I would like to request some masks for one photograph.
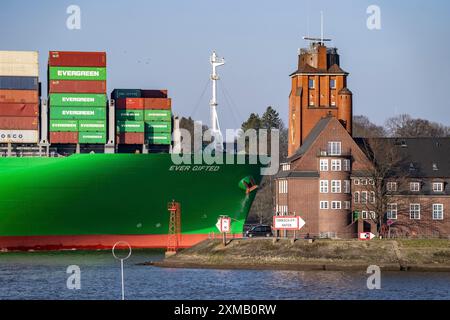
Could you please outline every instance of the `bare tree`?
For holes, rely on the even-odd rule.
[[[390,136],[395,137],[405,137],[403,138],[412,137],[450,137],[450,127],[446,126],[442,124],[419,118],[415,119],[407,114],[402,114],[397,116],[389,118],[386,122],[385,126]]]
[[[395,189],[393,185],[388,186],[389,183],[395,182],[397,187],[407,180],[408,173],[405,169],[405,157],[401,154],[399,146],[395,145],[395,139],[368,138],[361,140],[361,147],[368,157],[372,164],[367,171],[365,177],[367,181],[362,188],[360,195],[360,201],[359,209],[375,214],[369,214],[369,221],[376,225],[377,233],[379,234],[385,221],[385,214],[388,210],[388,206],[392,201],[392,196]]]
[[[365,138],[376,137],[385,137],[387,134],[385,129],[381,126],[379,126],[371,122],[368,117],[362,115],[358,115],[353,117],[353,137],[361,137]]]

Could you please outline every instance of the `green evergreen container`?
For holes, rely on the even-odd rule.
[[[53,120],[102,120],[106,119],[106,108],[96,107],[50,107],[50,119]]]
[[[144,119],[146,121],[171,121],[171,111],[169,110],[145,110]]]
[[[107,75],[106,68],[94,67],[62,67],[57,66],[53,67],[49,67],[49,80],[83,80],[102,81],[106,81]]]
[[[79,130],[78,121],[74,120],[53,120],[51,119],[49,123],[49,128],[50,132],[75,132]]]
[[[102,144],[106,143],[106,133],[104,132],[79,132],[79,143],[84,144]]]
[[[107,103],[107,96],[104,94],[97,94],[63,93],[55,93],[50,95],[50,106],[55,107],[106,107]]]
[[[143,133],[145,130],[144,122],[142,121],[117,121],[116,124],[116,131],[120,133],[129,132],[134,132]]]
[[[144,110],[130,109],[116,109],[116,119],[119,121],[143,121],[144,119]]]
[[[79,131],[88,132],[106,132],[106,120],[80,120],[79,123]]]
[[[147,133],[171,133],[171,121],[146,121],[145,124],[145,129]]]
[[[150,144],[163,145],[170,145],[172,140],[171,137],[171,133],[146,133],[145,138],[146,143]]]

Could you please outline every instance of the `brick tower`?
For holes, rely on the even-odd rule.
[[[338,119],[351,136],[352,133],[352,93],[347,87],[347,79],[348,73],[340,68],[339,56],[337,52],[337,48],[326,47],[324,43],[330,39],[303,38],[310,41],[309,48],[304,48],[299,50],[298,62],[298,70],[291,74],[292,87],[289,99],[289,137],[288,156],[292,156],[303,143],[310,132],[320,119],[330,114]]]

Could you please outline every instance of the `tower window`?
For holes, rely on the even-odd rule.
[[[315,87],[315,83],[314,79],[309,79],[309,89],[314,89]]]
[[[330,79],[330,88],[332,89],[336,89],[336,80],[334,79]]]

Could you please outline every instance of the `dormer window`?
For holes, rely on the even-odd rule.
[[[438,171],[438,167],[436,163],[433,163],[432,166],[433,171]]]
[[[410,185],[410,191],[415,192],[419,192],[420,190],[420,183],[418,182],[411,182]]]
[[[443,183],[441,182],[437,182],[433,183],[433,192],[443,192]]]

